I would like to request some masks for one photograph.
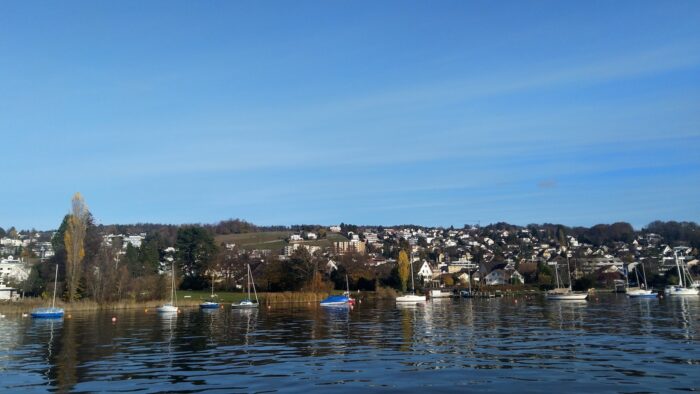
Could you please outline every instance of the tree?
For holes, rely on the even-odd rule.
[[[401,290],[405,292],[407,288],[407,283],[410,273],[409,271],[410,269],[408,257],[405,251],[402,249],[399,253],[398,262],[398,272],[401,284]]]
[[[210,267],[214,261],[217,253],[217,248],[211,234],[203,228],[198,226],[189,226],[178,229],[175,246],[177,250],[177,259],[181,268],[183,277],[182,287],[186,289],[201,289],[206,287],[207,283],[206,272]]]
[[[85,249],[84,245],[87,228],[87,224],[89,212],[80,193],[75,193],[72,199],[71,205],[72,209],[68,219],[67,227],[64,236],[64,242],[66,253],[66,282],[67,298],[69,302],[77,299],[77,291],[81,275],[81,265],[82,261],[85,256]]]

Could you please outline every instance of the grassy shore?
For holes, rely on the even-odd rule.
[[[140,309],[151,309],[166,302],[162,300],[157,300],[141,302],[133,301],[125,301],[106,303],[101,304],[90,300],[82,300],[67,304],[57,299],[56,306],[64,308],[66,313],[81,311]],[[281,292],[277,293],[258,293],[260,305],[273,306],[289,304],[316,303],[330,295],[326,292]],[[9,302],[0,302],[0,314],[10,315],[28,313],[34,308],[50,306],[50,301],[37,298],[27,298],[17,301]],[[177,291],[177,305],[183,307],[196,307],[203,301],[211,298],[211,292],[205,291]],[[224,305],[242,301],[247,298],[247,293],[235,292],[215,292],[214,299]],[[373,299],[393,297],[395,293],[390,290],[382,290],[375,292],[364,292],[352,296],[359,299]]]

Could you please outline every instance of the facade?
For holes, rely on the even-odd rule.
[[[19,259],[14,259],[11,255],[6,259],[0,260],[0,281],[6,283],[10,280],[21,282],[27,279],[30,271],[30,267]]]
[[[348,241],[334,242],[334,251],[339,254],[347,253],[352,251],[363,254],[366,253],[366,244],[365,242],[353,240],[354,241]]]

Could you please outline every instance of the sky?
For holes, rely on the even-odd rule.
[[[700,221],[700,2],[696,1],[315,1],[65,1],[0,2],[0,144],[3,166],[0,199],[0,227],[57,229],[74,193],[80,191],[98,223],[210,223],[237,217],[262,225],[354,223],[372,225],[412,224],[449,226],[504,221],[516,224],[549,222],[585,226],[626,220],[639,228],[654,220]]]

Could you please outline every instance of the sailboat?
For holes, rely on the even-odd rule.
[[[679,296],[692,295],[696,295],[700,294],[700,289],[694,286],[694,284],[686,266],[680,263],[678,258],[678,254],[674,252],[674,256],[676,265],[678,271],[679,279],[679,284],[677,285],[667,286],[664,291],[668,295]]]
[[[249,264],[247,266],[247,293],[248,295],[246,299],[236,304],[236,303],[232,304],[232,308],[236,308],[240,309],[247,308],[257,308],[259,303],[255,286],[252,275],[252,271]],[[255,297],[255,303],[251,299],[251,286]]]
[[[648,289],[647,285],[646,276],[643,263],[642,265],[644,284],[644,288],[627,289],[626,293],[628,297],[633,298],[655,298],[657,294],[654,294],[652,289]],[[639,284],[639,280],[638,275],[637,266],[634,267],[637,284]]]
[[[171,269],[171,302],[157,307],[156,310],[159,313],[167,314],[172,313],[178,313],[178,308],[175,304],[176,297],[175,294],[175,281],[174,274],[175,276],[174,266],[173,262]]]
[[[463,298],[472,298],[474,297],[474,293],[472,289],[471,283],[472,275],[471,271],[468,271],[468,290],[466,291],[464,290],[460,291],[460,296]]]
[[[58,269],[58,265],[56,265],[53,296],[52,301],[51,307],[39,308],[34,309],[31,313],[32,318],[62,318],[64,315],[64,309],[59,307],[55,307],[56,292],[57,282]]]
[[[347,275],[345,276],[346,282],[346,291],[341,295],[331,295],[325,299],[320,302],[320,306],[338,306],[353,305],[355,301],[350,297],[349,284]]]
[[[569,284],[568,288],[560,287],[559,275],[558,270],[558,265],[555,266],[556,273],[557,287],[556,289],[551,290],[546,293],[546,298],[552,300],[573,301],[577,301],[586,300],[588,296],[588,292],[576,292],[572,290],[570,268],[568,254],[567,256],[567,267],[569,275]]]
[[[417,303],[426,302],[426,296],[422,295],[415,295],[415,287],[412,261],[413,263],[413,255],[411,254],[410,262],[411,280],[412,287],[411,294],[407,294],[396,298],[396,303]]]
[[[211,294],[211,295],[209,299],[199,305],[200,309],[218,309],[219,307],[219,303],[214,300],[214,276],[212,273]]]

